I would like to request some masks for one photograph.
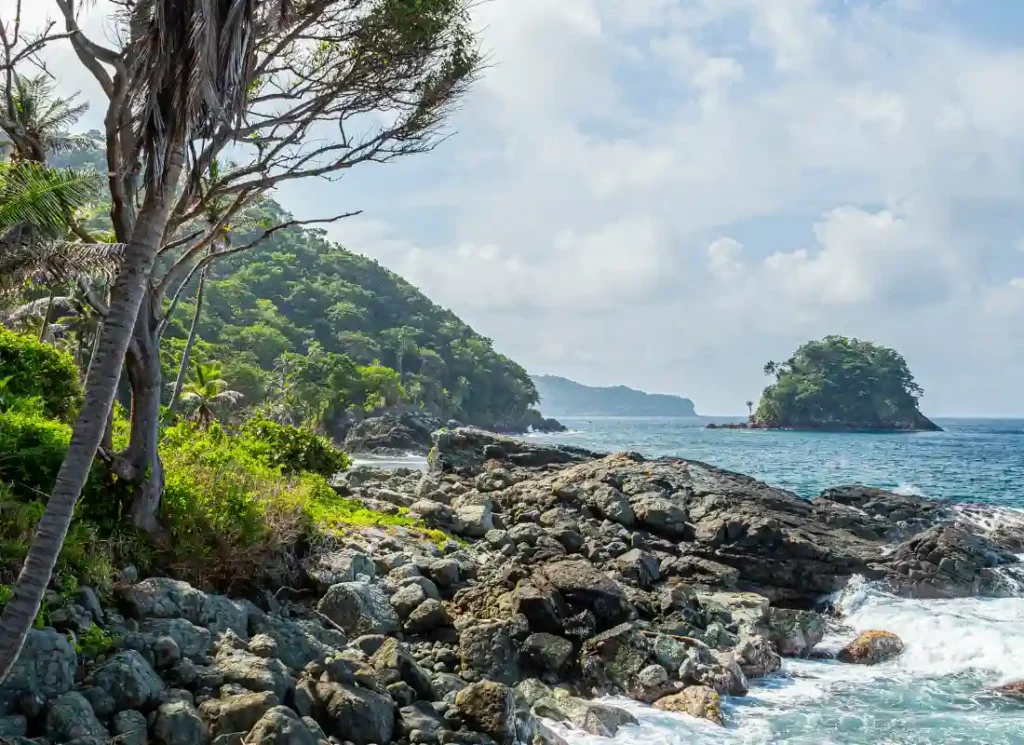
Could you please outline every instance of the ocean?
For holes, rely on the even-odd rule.
[[[862,630],[883,629],[897,633],[907,645],[903,655],[888,663],[869,668],[826,661],[786,660],[780,673],[753,683],[749,696],[725,701],[726,729],[678,715],[668,714],[628,701],[615,701],[636,713],[641,724],[622,729],[614,740],[622,745],[702,745],[706,743],[816,745],[878,743],[888,745],[951,744],[1024,745],[1024,705],[998,699],[984,692],[991,685],[1024,678],[1024,598],[925,601],[896,598],[857,578],[835,599],[842,609],[846,628],[827,637],[821,646],[837,648]],[[912,434],[811,433],[705,429],[708,420],[597,418],[563,418],[570,433],[531,436],[534,440],[566,443],[601,451],[633,450],[649,456],[671,455],[695,459],[754,476],[810,499],[829,486],[860,483],[928,497],[985,505],[993,521],[1024,520],[1024,420],[937,420],[944,432]],[[570,745],[607,745],[609,741],[562,729]]]

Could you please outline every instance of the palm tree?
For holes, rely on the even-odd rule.
[[[184,386],[180,399],[183,403],[192,407],[191,419],[205,429],[216,420],[216,408],[235,406],[243,397],[241,393],[227,388],[227,382],[221,378],[221,364],[216,362],[204,363],[194,362],[191,378]]]
[[[11,159],[44,163],[48,153],[67,153],[92,147],[96,144],[90,138],[66,134],[89,108],[88,103],[75,103],[78,93],[66,98],[55,96],[55,84],[49,76],[42,74],[30,77],[14,74],[10,99],[13,106],[9,107],[4,127],[12,146]]]
[[[749,415],[752,416],[752,411],[754,403],[753,401],[749,400],[746,403],[748,410]]]
[[[127,43],[119,53],[106,50],[90,41],[78,28],[75,0],[57,0],[76,53],[100,79],[111,80],[99,59],[114,57],[121,67],[117,82],[124,87],[110,100],[108,135],[120,139],[130,129],[138,162],[126,164],[131,174],[139,164],[144,189],[138,209],[123,199],[113,206],[117,224],[125,225],[125,210],[133,210],[132,229],[121,238],[128,241],[119,273],[110,291],[110,302],[89,371],[83,404],[73,429],[69,447],[10,600],[0,616],[0,680],[5,679],[19,655],[36,616],[72,519],[74,510],[103,437],[126,353],[170,216],[171,204],[185,161],[187,145],[193,135],[212,132],[217,122],[234,120],[243,112],[253,67],[251,63],[260,25],[281,23],[293,10],[289,0],[237,0],[212,4],[204,0],[146,0],[130,6]],[[112,180],[124,175],[111,168]]]

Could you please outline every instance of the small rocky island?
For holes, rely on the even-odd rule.
[[[823,656],[818,642],[841,623],[818,604],[858,573],[904,596],[934,598],[1010,595],[1024,542],[1022,530],[987,531],[947,504],[854,485],[830,490],[809,501],[745,476],[693,461],[530,444],[472,429],[434,432],[429,473],[353,468],[334,486],[339,494],[377,512],[416,515],[434,532],[384,525],[359,528],[324,543],[282,546],[266,563],[267,576],[239,578],[228,587],[195,587],[166,575],[143,578],[127,566],[109,604],[85,586],[48,594],[44,628],[33,629],[14,669],[0,686],[0,740],[25,745],[44,743],[276,744],[565,745],[550,720],[602,737],[636,721],[631,713],[592,698],[617,692],[659,708],[722,723],[721,696],[745,696],[751,680],[778,671],[782,656]],[[834,654],[840,664],[876,664],[902,652],[904,641],[882,629],[865,632]],[[1013,698],[1024,690],[1018,683],[991,693]]]
[[[922,414],[917,405],[924,391],[915,381],[904,358],[895,350],[864,341],[840,336],[828,336],[821,340],[805,343],[785,363],[767,362],[763,371],[776,379],[764,391],[757,409],[745,424],[709,425],[709,428],[747,428],[836,431],[879,431],[900,432],[941,431],[940,427]]]

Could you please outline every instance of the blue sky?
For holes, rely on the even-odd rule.
[[[390,165],[358,167],[340,183],[300,183],[279,192],[280,201],[303,218],[362,208],[364,215],[332,226],[331,233],[355,251],[375,257],[464,318],[532,372],[561,374],[594,384],[618,384],[691,396],[702,413],[740,413],[766,382],[759,372],[765,360],[783,358],[804,340],[835,332],[871,339],[900,349],[927,392],[922,407],[931,415],[1024,415],[1024,70],[1024,2],[981,0],[493,0],[479,5],[475,16],[492,63],[452,122],[453,137],[432,153]],[[56,51],[52,60],[63,85],[93,92],[69,53]],[[108,5],[100,1],[88,19],[96,30]],[[49,0],[39,0],[30,12],[42,15]]]

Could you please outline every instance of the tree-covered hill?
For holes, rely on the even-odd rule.
[[[607,387],[591,387],[557,376],[544,375],[532,377],[539,393],[541,406],[545,412],[554,416],[644,416],[697,417],[692,400],[677,396],[646,393],[623,386]]]
[[[775,382],[765,388],[754,421],[754,425],[772,428],[847,430],[888,430],[907,431],[940,429],[919,411],[918,403],[923,391],[914,379],[904,358],[894,350],[868,342],[839,336],[828,336],[822,340],[805,343],[784,363],[768,362],[764,369],[766,374],[775,376]]]
[[[207,285],[195,356],[221,361],[225,378],[241,391],[250,405],[265,399],[291,370],[307,366],[324,377],[305,381],[313,386],[328,387],[332,384],[324,365],[384,366],[398,372],[403,403],[436,415],[494,428],[517,428],[531,423],[538,416],[529,408],[537,402],[536,388],[522,367],[494,350],[491,340],[478,335],[452,312],[436,305],[412,285],[374,261],[358,255],[327,239],[323,230],[295,227],[280,230],[251,250],[217,263]],[[281,207],[268,199],[246,216],[248,226],[231,237],[240,246],[262,233],[258,226],[276,224],[287,219]],[[188,331],[194,300],[184,301],[168,331],[167,379],[173,379],[173,369]],[[340,400],[328,405],[340,413],[347,401]],[[337,396],[344,400],[346,391],[337,390]]]

